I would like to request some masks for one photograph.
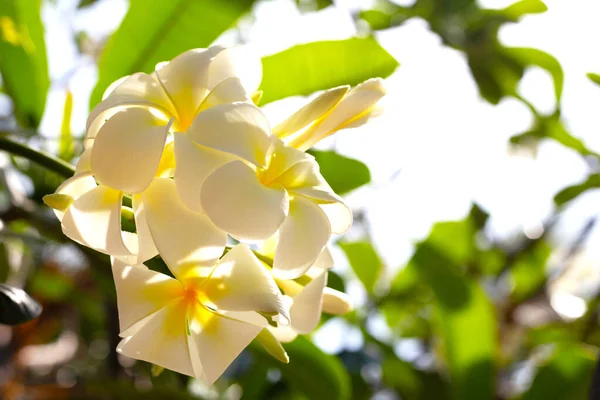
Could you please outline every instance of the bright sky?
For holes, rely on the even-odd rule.
[[[481,100],[462,54],[444,46],[423,20],[412,20],[404,25],[377,35],[382,45],[400,61],[401,67],[387,81],[389,95],[385,100],[387,113],[374,122],[360,128],[339,133],[324,146],[333,146],[341,153],[364,161],[372,171],[373,184],[350,195],[347,200],[353,207],[365,210],[375,245],[392,272],[404,264],[411,254],[414,242],[425,237],[434,221],[463,218],[474,200],[493,215],[489,233],[494,238],[506,238],[523,229],[534,230],[552,210],[552,198],[557,191],[586,177],[589,169],[580,156],[553,142],[543,142],[536,157],[508,152],[508,138],[528,129],[532,119],[527,109],[515,100],[506,100],[495,107]],[[600,72],[600,53],[598,49],[600,3],[596,0],[544,0],[550,10],[543,14],[526,17],[522,22],[504,27],[499,36],[505,45],[538,48],[556,56],[565,70],[565,82],[562,108],[567,127],[574,136],[582,138],[590,148],[600,152],[600,114],[596,110],[600,100],[600,89],[586,78],[586,72]],[[126,0],[104,0],[85,11],[75,10],[76,0],[45,2],[44,14],[51,75],[54,81],[42,129],[45,135],[54,136],[59,130],[65,90],[69,88],[74,93],[75,107],[72,126],[75,132],[83,132],[87,113],[88,98],[96,79],[96,70],[92,60],[78,57],[72,31],[84,30],[93,38],[100,38],[116,28],[127,9]],[[297,43],[350,37],[357,33],[349,11],[360,7],[368,8],[370,1],[335,1],[337,7],[305,15],[299,15],[293,0],[270,0],[255,6],[256,23],[244,22],[241,27],[248,40],[262,55],[277,52]],[[520,87],[520,93],[543,111],[551,112],[554,100],[551,78],[545,71],[534,69],[527,72]],[[600,192],[583,196],[570,211],[556,240],[567,246],[590,216],[595,215],[600,207]],[[296,97],[268,105],[265,112],[276,122],[307,100]],[[514,2],[503,0],[481,0],[482,7],[501,8]],[[357,283],[348,288],[359,304],[364,294]],[[597,267],[600,251],[588,246],[587,253]],[[235,36],[227,33],[218,42],[232,45]],[[338,253],[339,270],[346,271],[345,260]],[[588,242],[600,240],[600,230],[596,229]],[[349,238],[361,232],[350,232]]]

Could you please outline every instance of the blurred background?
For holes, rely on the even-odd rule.
[[[352,231],[332,243],[336,264],[328,284],[351,295],[356,310],[344,317],[324,318],[319,330],[286,346],[292,362],[282,365],[252,344],[213,387],[167,370],[159,374],[150,365],[117,355],[118,331],[114,288],[108,258],[67,241],[51,211],[40,201],[67,177],[20,157],[0,151],[0,282],[24,289],[45,308],[39,318],[17,326],[0,325],[0,399],[126,399],[149,398],[188,399],[366,399],[389,400],[586,399],[600,341],[598,310],[600,303],[600,229],[597,222],[600,210],[600,92],[599,3],[594,0],[250,0],[0,0],[0,139],[9,138],[75,163],[81,151],[86,117],[111,81],[137,71],[151,72],[157,62],[170,59],[187,49],[215,44],[250,44],[263,58],[263,108],[275,125],[320,90],[377,76],[387,78],[386,114],[362,127],[337,133],[312,151],[333,188],[345,197],[356,215]]]

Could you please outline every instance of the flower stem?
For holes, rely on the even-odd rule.
[[[48,153],[28,147],[28,146],[10,139],[5,135],[0,135],[0,150],[3,150],[14,155],[22,157],[34,162],[66,178],[71,177],[74,173],[74,167],[70,164]]]

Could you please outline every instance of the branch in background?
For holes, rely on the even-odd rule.
[[[43,151],[33,149],[24,144],[15,141],[8,138],[7,135],[0,135],[0,150],[3,150],[11,154],[25,158],[38,164],[66,178],[71,177],[74,173],[75,169],[71,164]]]

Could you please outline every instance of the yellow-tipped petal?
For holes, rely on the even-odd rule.
[[[330,288],[326,287],[323,292],[323,311],[329,314],[336,315],[342,315],[346,314],[352,310],[352,305],[350,297],[346,294]]]
[[[191,140],[201,145],[235,155],[244,159],[255,165],[265,166],[271,145],[271,135],[269,123],[266,117],[258,107],[248,103],[234,103],[217,105],[206,110],[197,115],[187,132]]]
[[[119,316],[120,331],[123,333],[137,323],[163,308],[182,296],[184,288],[180,282],[166,275],[148,269],[143,265],[129,265],[113,257],[112,264],[113,275],[117,294],[117,301]]]
[[[101,252],[116,256],[131,256],[131,252],[124,243],[121,228],[121,214],[122,192],[102,186],[98,186],[78,197],[66,211],[62,219],[62,228],[65,235],[79,243]]]
[[[273,129],[273,133],[279,137],[284,138],[294,134],[303,128],[323,117],[333,109],[343,98],[350,88],[348,85],[326,90],[306,105],[279,124]]]
[[[56,190],[56,194],[66,195],[73,199],[71,203],[85,193],[97,187],[96,181],[95,180],[90,172],[85,172],[87,173],[76,174],[62,183]],[[64,211],[53,207],[55,214],[60,221],[62,221]]]
[[[272,356],[279,361],[283,363],[289,363],[289,357],[281,344],[269,329],[263,329],[256,338],[263,348]]]
[[[276,232],[287,215],[289,204],[287,192],[282,188],[264,186],[258,179],[252,168],[240,161],[233,161],[219,168],[206,179],[201,191],[201,200],[203,209],[216,225],[236,238],[243,240],[263,240],[268,238]]]
[[[156,178],[142,196],[148,226],[155,244],[163,259],[176,277],[183,276],[189,267],[200,266],[212,266],[219,258],[223,252],[226,242],[226,234],[215,226],[206,215],[188,210],[179,198],[173,180],[164,178]]]
[[[164,147],[167,134],[170,125],[159,119],[146,109],[138,108],[130,108],[118,113],[108,120],[99,131],[92,148],[91,161],[91,166],[97,180],[107,186],[129,193],[138,193],[144,190],[150,183],[156,174]]]
[[[327,216],[314,202],[303,196],[296,196],[291,199],[290,204],[289,214],[281,226],[279,234],[279,242],[275,254],[273,266],[273,272],[278,279],[293,279],[302,275],[312,266],[327,243],[331,234],[330,226]]]
[[[235,311],[253,311],[270,314],[279,314],[289,323],[289,311],[284,307],[281,294],[278,287],[270,273],[245,244],[240,244],[233,247],[219,262],[210,276],[203,284],[201,289],[206,297],[205,303],[216,310]]]

